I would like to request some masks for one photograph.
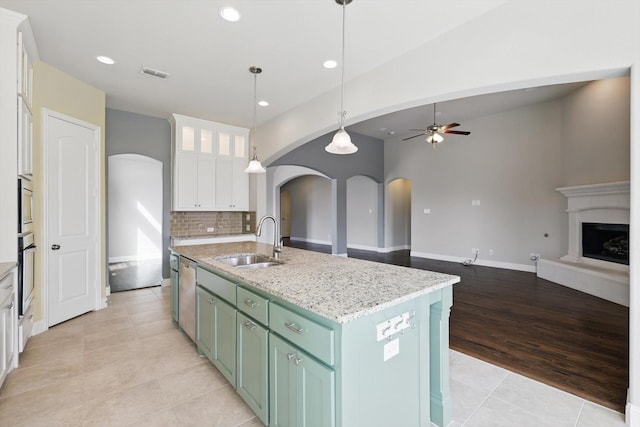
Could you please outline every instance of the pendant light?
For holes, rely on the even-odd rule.
[[[251,173],[255,174],[260,173],[265,173],[266,169],[262,166],[257,156],[257,152],[255,144],[256,142],[256,116],[257,94],[257,75],[263,71],[260,67],[253,66],[248,69],[254,76],[254,89],[253,112],[253,135],[252,156],[251,160],[248,165],[244,172],[247,173]]]
[[[350,4],[353,0],[335,0],[335,2],[342,6],[343,10],[342,27],[342,61],[341,84],[341,99],[340,122],[340,128],[334,136],[330,144],[325,147],[326,151],[333,154],[350,154],[355,153],[359,148],[353,144],[349,135],[344,128],[344,120],[346,113],[344,110],[344,87],[345,53],[345,25],[346,5]]]

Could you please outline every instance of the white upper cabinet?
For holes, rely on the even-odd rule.
[[[244,172],[248,159],[248,130],[246,129],[174,114],[172,118],[173,136],[173,168],[172,172],[173,190],[173,211],[215,210],[238,211],[248,210],[248,178]]]
[[[216,160],[216,210],[224,210],[247,211],[249,202],[249,185],[248,174],[244,173],[248,163],[248,132],[246,129],[234,128],[224,128],[218,132],[218,148]]]
[[[23,31],[18,31],[18,45],[17,50],[18,70],[17,91],[27,105],[31,110],[33,98],[33,66],[31,56],[30,56],[23,40]]]

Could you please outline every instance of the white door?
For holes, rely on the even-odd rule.
[[[99,209],[100,204],[99,177],[99,162],[100,128],[51,111],[46,111],[44,151],[45,155],[45,178],[44,182],[46,269],[45,285],[47,297],[47,309],[48,327],[98,308],[100,292],[100,257],[99,240],[100,232]]]

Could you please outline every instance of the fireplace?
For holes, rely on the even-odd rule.
[[[607,183],[557,188],[567,199],[568,229],[568,253],[559,259],[540,259],[537,264],[537,276],[625,306],[629,306],[629,256],[630,190],[629,181]]]
[[[627,265],[629,264],[629,224],[592,223],[582,222],[582,255],[583,257]]]

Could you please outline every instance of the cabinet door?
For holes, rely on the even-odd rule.
[[[261,326],[245,315],[238,313],[237,318],[237,337],[238,341],[237,350],[237,392],[266,426],[268,424],[268,330]]]
[[[23,98],[19,98],[18,101],[18,175],[31,180],[32,174],[32,158],[33,136],[33,125],[32,116]]]
[[[293,360],[296,369],[297,391],[296,395],[297,399],[296,405],[297,413],[297,426],[304,427],[335,427],[335,375],[333,370],[313,359],[305,353],[299,351]]]
[[[272,333],[269,335],[269,362],[270,368],[269,373],[270,423],[270,427],[299,427],[296,422],[296,404],[295,397],[297,384],[295,367],[292,361],[296,354],[296,348],[288,344]]]
[[[215,194],[216,190],[215,186],[216,174],[216,165],[214,157],[208,154],[199,154],[197,160],[197,204],[199,209],[210,210],[215,208]]]
[[[244,172],[248,164],[248,135],[242,134],[234,134],[234,141],[233,176],[233,205],[236,210],[245,211],[249,211],[249,174]]]
[[[198,174],[197,170],[198,164],[198,156],[194,153],[183,153],[176,161],[174,183],[174,187],[177,193],[175,200],[176,205],[173,210],[193,210],[198,208]]]
[[[5,298],[3,302],[0,302],[0,335],[1,339],[0,344],[0,386],[3,379],[11,369],[12,364],[15,351],[14,338],[16,327],[15,321],[16,317],[15,312],[16,308],[14,302],[14,295],[13,291],[9,296]]]
[[[234,388],[236,387],[236,308],[215,297],[216,301],[213,306],[214,308],[214,336],[212,362],[225,377]]]
[[[196,291],[196,315],[197,319],[196,328],[196,343],[199,351],[201,352],[209,358],[209,360],[213,360],[214,336],[214,305],[217,301],[213,295],[197,286]]]

